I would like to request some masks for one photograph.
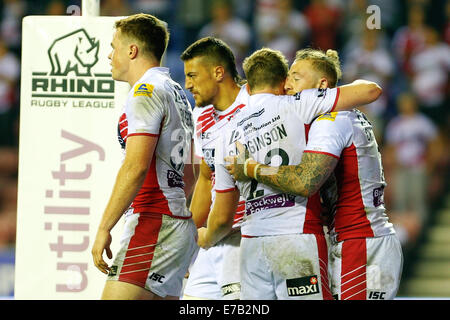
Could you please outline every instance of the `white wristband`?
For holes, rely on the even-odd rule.
[[[254,168],[253,175],[254,179],[257,180],[257,172],[258,168],[262,165],[261,164],[257,164],[257,166],[256,164]]]
[[[244,164],[244,175],[247,176],[248,176],[247,171],[247,166],[249,161],[253,159],[250,158],[246,159],[246,160]]]

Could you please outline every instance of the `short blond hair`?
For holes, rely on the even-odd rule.
[[[244,60],[243,65],[243,69],[250,88],[254,89],[258,88],[262,88],[267,86],[271,87],[275,87],[285,80],[287,76],[289,67],[288,62],[284,55],[280,51],[267,48],[263,48],[256,51]]]
[[[327,78],[330,88],[336,87],[337,83],[341,79],[342,75],[339,56],[337,51],[329,49],[325,52],[324,51],[310,48],[306,48],[298,51],[297,50],[294,62],[301,60],[307,60],[311,62],[314,69],[322,75]]]

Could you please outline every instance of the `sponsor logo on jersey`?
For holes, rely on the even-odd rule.
[[[298,278],[291,279],[287,279],[286,282],[288,296],[303,296],[308,295],[315,294],[319,293],[319,289],[317,275],[312,275],[314,276],[309,276]]]
[[[254,113],[243,119],[237,123],[237,126],[240,126],[245,122],[252,118],[258,117],[262,115],[265,111],[264,107],[263,109],[259,110],[259,111]]]
[[[286,129],[283,123],[262,134],[250,139],[246,144],[247,148],[252,154],[266,147],[287,137],[287,133]]]
[[[382,187],[376,188],[373,191],[373,203],[374,207],[377,207],[383,204],[384,204],[384,186],[380,186]]]
[[[154,85],[148,84],[146,83],[136,84],[133,96],[135,97],[138,96],[143,96],[152,97],[153,92],[154,88]]]
[[[231,134],[230,139],[228,145],[230,145],[234,143],[241,138],[241,134],[240,130],[233,130]]]
[[[179,173],[173,170],[168,170],[167,172],[167,176],[168,186],[171,187],[175,187],[184,188],[185,185],[182,177]]]
[[[240,284],[238,281],[237,283],[233,283],[222,286],[221,289],[223,296],[225,296],[231,294],[240,292],[241,288]]]
[[[284,194],[277,194],[264,197],[253,200],[249,200],[245,202],[246,209],[245,207],[246,212],[245,212],[247,216],[264,210],[276,208],[287,207],[291,207],[295,205],[295,195]]]
[[[213,148],[203,148],[202,150],[204,158],[205,163],[206,163],[214,173],[215,170],[215,160],[214,155],[215,157],[215,149]]]
[[[209,132],[202,132],[197,134],[198,137],[199,135],[200,139],[209,140],[211,139],[211,132],[207,131]]]
[[[324,120],[335,121],[337,114],[337,112],[330,112],[332,113],[328,113],[322,114],[322,115],[318,117],[316,121]]]

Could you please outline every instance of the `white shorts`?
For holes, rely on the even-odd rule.
[[[130,213],[125,214],[125,225],[120,245],[120,249],[115,258],[107,279],[131,283],[146,289],[161,297],[170,296],[180,296],[184,277],[188,269],[191,258],[197,248],[197,230],[192,219],[185,219],[173,218],[167,215],[150,213]]]
[[[327,245],[324,235],[306,234],[290,234],[284,235],[241,238],[241,300],[248,300],[331,300],[332,296],[328,284],[328,262]]]
[[[397,293],[399,286],[402,272],[403,262],[403,257],[401,245],[395,233],[390,235],[373,238],[352,239],[346,240],[330,245],[330,254],[329,258],[330,264],[330,281],[332,293],[335,299],[344,300],[383,300],[394,299]]]
[[[195,298],[217,300],[236,300],[240,298],[240,284],[239,261],[241,234],[239,232],[234,232],[223,239],[214,246],[206,250],[200,248],[196,258],[189,270],[189,276],[186,284],[184,290],[185,299]]]

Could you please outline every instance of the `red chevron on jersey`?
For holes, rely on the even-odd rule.
[[[125,112],[123,113],[119,120],[119,130],[120,136],[124,139],[122,140],[126,141],[128,133],[128,123]]]
[[[242,197],[238,204],[234,218],[234,224],[238,223],[238,222],[242,221],[243,218],[245,213],[245,200],[242,200]]]
[[[221,138],[223,133],[230,122],[233,116],[246,106],[249,96],[245,85],[243,86],[232,105],[230,105],[226,110],[216,110],[212,105],[201,108],[197,107],[193,110],[196,132],[194,139],[195,151],[196,155],[202,158],[211,170],[211,203],[214,203],[216,194],[215,181],[215,151],[216,145]],[[233,228],[239,228],[242,221],[245,209],[245,203],[243,198],[241,198],[234,219]]]
[[[246,104],[241,104],[237,106],[234,109],[228,113],[224,115],[220,115],[218,116],[218,120],[221,120],[229,116],[235,115],[233,114],[239,109],[243,108],[245,105]]]
[[[198,118],[196,127],[196,131],[197,135],[198,135],[205,132],[206,131],[215,124],[215,120],[213,116],[215,109],[211,106],[210,108],[206,108],[201,114]]]
[[[126,142],[128,134],[128,121],[126,115],[126,113],[123,113],[119,119],[118,128],[118,132],[117,132],[120,145],[121,145],[122,149],[125,149]]]
[[[200,134],[205,132],[213,126],[216,122],[231,116],[239,109],[243,108],[246,104],[240,104],[234,108],[229,112],[223,115],[217,114],[216,116],[214,107],[210,107],[205,109],[198,118],[196,128],[197,135],[201,135]]]

